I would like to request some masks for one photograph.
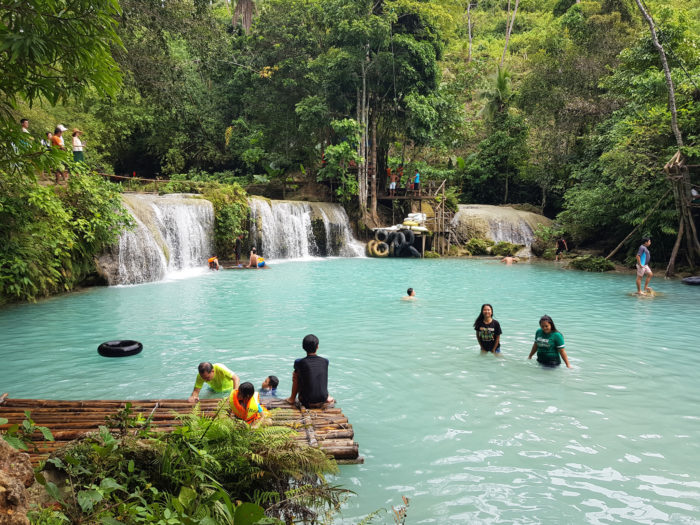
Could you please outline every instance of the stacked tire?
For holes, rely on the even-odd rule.
[[[375,239],[368,242],[366,250],[369,257],[420,257],[420,253],[413,245],[415,238],[414,232],[408,229],[397,231],[379,230],[375,231]]]

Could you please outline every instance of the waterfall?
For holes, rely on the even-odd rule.
[[[552,220],[538,214],[505,206],[479,205],[469,204],[471,205],[459,205],[459,210],[453,218],[452,225],[456,233],[459,242],[466,242],[473,237],[486,238],[496,242],[504,241],[529,247],[534,241],[534,231],[539,224],[550,225]]]
[[[209,201],[187,195],[174,194],[162,196],[132,194],[123,196],[124,205],[130,210],[135,222],[135,229],[122,232],[117,245],[99,258],[98,265],[110,284],[134,284],[161,280],[173,272],[205,265],[207,259],[213,252],[213,233],[214,217],[213,206]]]
[[[251,198],[249,202],[251,213],[250,239],[264,257],[271,259],[280,258],[300,258],[312,256],[344,256],[349,257],[363,255],[363,246],[353,238],[350,228],[348,216],[342,206],[336,204],[295,201],[279,201]]]

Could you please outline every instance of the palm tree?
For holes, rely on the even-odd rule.
[[[499,65],[495,77],[492,77],[492,84],[486,89],[480,92],[479,96],[480,100],[485,101],[485,105],[479,113],[484,116],[487,120],[493,120],[495,116],[508,110],[509,103],[512,98],[513,94],[511,87],[511,73],[507,68],[503,68]]]

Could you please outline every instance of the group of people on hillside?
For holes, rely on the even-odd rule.
[[[54,148],[62,150],[67,150],[65,142],[64,133],[69,129],[60,123],[55,127],[53,132],[48,131],[44,139],[41,139],[41,144],[48,149]],[[73,154],[73,160],[76,162],[84,162],[84,143],[81,137],[83,133],[79,128],[72,129],[71,149]],[[57,185],[61,181],[67,181],[69,173],[66,167],[62,165],[54,172]],[[29,127],[29,120],[25,118],[20,119],[21,132],[30,134]]]
[[[263,382],[260,391],[256,392],[252,383],[248,382],[240,383],[239,377],[224,365],[219,363],[203,362],[199,364],[194,389],[187,401],[194,403],[199,402],[199,393],[206,382],[215,392],[231,392],[229,396],[229,407],[231,416],[244,421],[249,425],[256,424],[269,414],[264,402],[265,397],[276,397],[276,390],[280,380],[274,375],[267,376]],[[302,346],[306,353],[306,357],[294,360],[291,395],[285,400],[290,404],[294,405],[298,403],[306,408],[322,408],[332,406],[335,400],[328,394],[328,360],[318,355],[319,340],[315,335],[309,334],[303,338]]]

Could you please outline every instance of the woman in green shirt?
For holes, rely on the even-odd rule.
[[[560,366],[562,358],[568,369],[571,368],[565,349],[564,340],[562,334],[558,332],[551,317],[544,315],[539,322],[540,326],[535,335],[535,340],[528,358],[529,360],[537,351],[537,361],[541,364],[548,366]]]

